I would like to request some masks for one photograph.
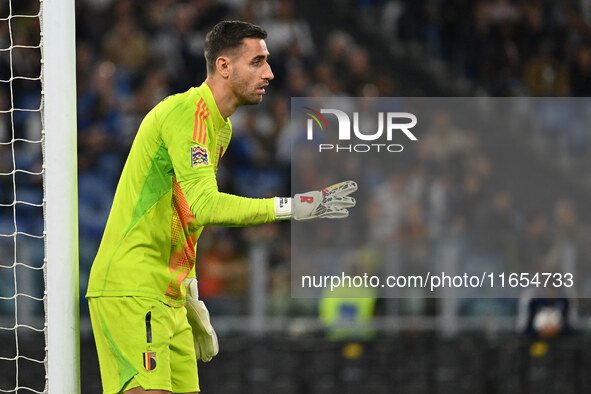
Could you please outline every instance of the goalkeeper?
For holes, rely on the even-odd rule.
[[[203,84],[167,98],[150,111],[144,119],[135,138],[120,179],[102,241],[91,270],[87,294],[100,367],[104,393],[197,393],[199,389],[196,360],[209,361],[218,351],[217,339],[204,304],[198,298],[194,267],[197,241],[204,225],[247,226],[289,219],[344,218],[356,201],[348,195],[357,189],[356,183],[348,181],[317,191],[297,195],[293,198],[250,199],[218,192],[216,177],[218,165],[228,146],[232,130],[229,118],[239,106],[260,103],[273,74],[267,61],[269,54],[265,45],[266,32],[258,26],[243,22],[220,22],[205,37],[205,56],[207,64],[207,78]]]

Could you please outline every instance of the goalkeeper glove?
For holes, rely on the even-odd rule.
[[[209,362],[214,356],[218,354],[219,348],[217,336],[210,322],[210,318],[209,313],[203,301],[198,299],[198,294],[197,279],[193,278],[188,278],[183,281],[186,291],[186,300],[185,307],[187,311],[187,317],[192,329],[196,354],[196,358],[204,362]]]
[[[349,213],[347,209],[355,206],[356,202],[354,198],[347,196],[357,190],[357,184],[353,181],[346,181],[328,187],[320,191],[312,191],[305,193],[295,195],[294,198],[275,197],[275,214],[276,220],[287,220],[292,218],[298,221],[306,221],[321,218],[335,219],[348,217]]]

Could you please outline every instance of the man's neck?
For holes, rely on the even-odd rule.
[[[226,87],[224,81],[219,81],[212,77],[208,76],[205,81],[205,82],[209,87],[212,92],[215,101],[222,116],[225,120],[234,113],[238,106],[236,98],[232,95],[231,90]]]

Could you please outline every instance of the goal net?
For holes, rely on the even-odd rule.
[[[74,0],[0,0],[0,393],[74,393],[79,391],[78,364],[78,308],[76,186],[76,169],[74,31]]]

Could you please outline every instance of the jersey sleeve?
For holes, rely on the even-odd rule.
[[[173,115],[167,117],[161,128],[163,141],[166,146],[178,182],[189,206],[197,221],[200,225],[241,226],[248,226],[266,223],[275,221],[274,206],[273,198],[256,199],[237,196],[225,193],[219,192],[213,164],[213,152],[208,149],[210,144],[200,143],[192,139],[194,132],[193,128],[194,114],[183,114],[183,110],[173,114],[182,119],[172,121]]]

